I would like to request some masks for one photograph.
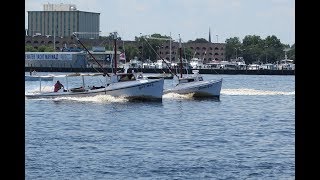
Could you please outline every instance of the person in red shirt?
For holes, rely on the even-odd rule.
[[[59,79],[54,86],[54,92],[58,92],[61,88],[65,88],[64,87],[60,82]]]

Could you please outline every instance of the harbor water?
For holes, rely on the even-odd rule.
[[[295,76],[289,75],[241,75],[203,74],[205,80],[223,78],[220,100],[212,99],[194,99],[188,95],[168,94],[164,95],[162,102],[129,102],[125,99],[102,96],[75,98],[35,99],[25,99],[25,176],[26,180],[43,179],[270,179],[295,179]],[[25,81],[25,92],[40,90],[38,81]],[[41,82],[42,90],[52,91],[55,81]],[[70,80],[68,86],[80,86],[82,81],[78,79]],[[104,80],[91,76],[88,82],[93,83],[100,83]],[[165,88],[173,86],[175,80],[165,80]],[[56,72],[38,72],[38,75],[53,74],[63,74]],[[63,78],[59,80],[66,86],[66,82]]]

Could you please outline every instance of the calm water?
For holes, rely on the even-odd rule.
[[[204,79],[224,78],[221,94],[220,101],[211,99],[195,100],[187,96],[180,96],[176,94],[163,95],[163,102],[127,102],[126,100],[103,96],[80,98],[38,99],[25,99],[25,106],[25,164],[25,179],[170,179],[295,179],[295,76],[233,75],[204,75]],[[38,82],[26,82],[26,91],[38,90]],[[47,90],[51,90],[54,82],[43,82],[42,87]],[[174,80],[165,80],[165,87],[171,86]],[[89,82],[100,82],[102,79],[93,79]],[[68,85],[77,85],[78,81],[72,81]],[[66,85],[62,78],[61,82]]]

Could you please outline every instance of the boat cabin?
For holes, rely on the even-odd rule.
[[[119,73],[118,75],[117,73],[118,82],[122,82],[127,81],[136,80],[135,76],[133,75],[135,74],[129,73]]]
[[[199,81],[203,81],[203,77],[199,74],[199,70],[193,70],[192,73],[193,71],[193,75],[191,76],[186,77],[179,79],[179,83],[178,84],[182,83],[186,83]]]

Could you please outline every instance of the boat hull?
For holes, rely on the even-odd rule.
[[[162,100],[164,81],[164,79],[146,80],[142,79],[142,80],[122,82],[115,83],[108,86],[104,88],[89,90],[91,89],[87,89],[83,91],[77,91],[55,92],[49,92],[29,94],[24,95],[28,98],[45,98],[68,97],[83,97],[101,95],[108,95],[116,97],[122,97],[130,99],[135,99],[158,100]]]
[[[200,81],[185,83],[178,84],[178,85],[171,89],[168,89],[164,90],[164,94],[171,93],[184,94],[188,94],[193,93],[193,96],[196,97],[220,97],[220,95],[222,84],[222,79],[219,80],[201,81]]]

